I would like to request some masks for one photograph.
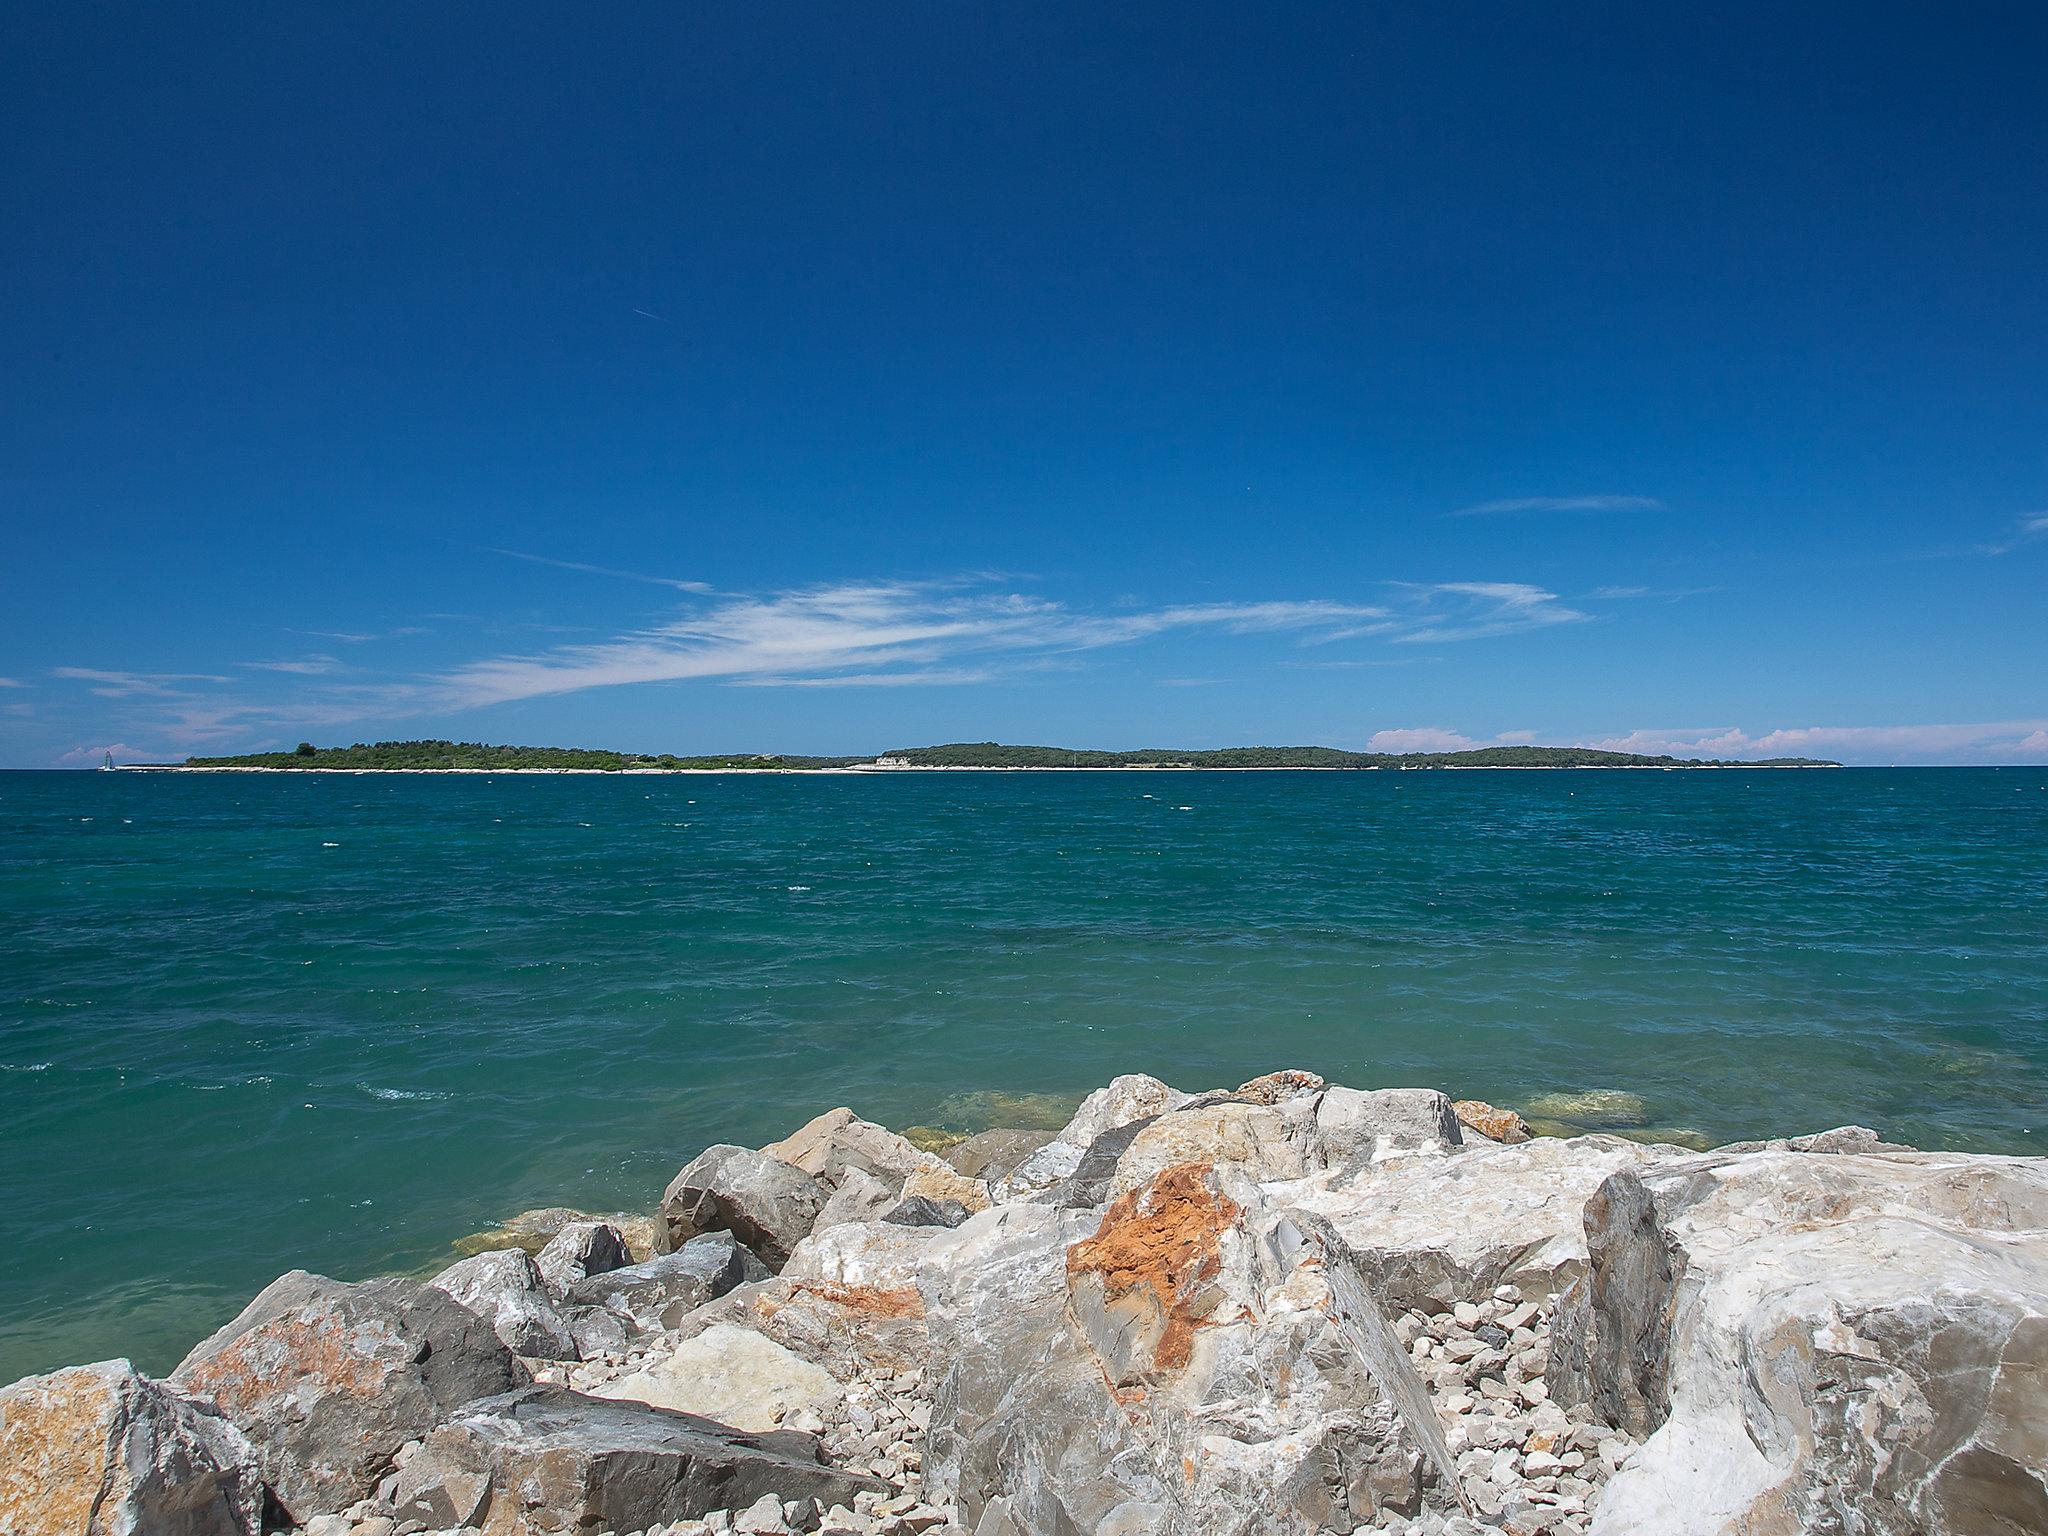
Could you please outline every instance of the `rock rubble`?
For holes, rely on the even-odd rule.
[[[1897,1536],[2048,1531],[2048,1171],[2040,1160],[1913,1153],[1858,1127],[1707,1152],[1613,1134],[1534,1135],[1517,1111],[1420,1089],[1355,1090],[1289,1070],[1201,1094],[1130,1074],[1089,1095],[1062,1127],[909,1139],[837,1108],[766,1148],[712,1147],[678,1171],[653,1218],[539,1210],[461,1244],[466,1256],[425,1283],[285,1275],[160,1383],[110,1361],[0,1388],[0,1528],[10,1536],[253,1536],[272,1528],[320,1536],[869,1536],[1775,1536],[1807,1530]],[[1647,1111],[1628,1096],[1593,1091],[1531,1105],[1541,1131],[1559,1113],[1639,1128]]]

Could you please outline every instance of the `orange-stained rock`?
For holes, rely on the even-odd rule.
[[[252,1536],[260,1529],[262,1483],[253,1448],[230,1422],[137,1373],[124,1359],[24,1379],[0,1390],[0,1531],[9,1536]]]
[[[1129,1387],[1155,1371],[1177,1370],[1187,1365],[1195,1330],[1205,1323],[1214,1295],[1211,1285],[1221,1266],[1221,1235],[1239,1219],[1241,1209],[1216,1189],[1213,1170],[1200,1164],[1184,1164],[1166,1170],[1146,1186],[1123,1195],[1109,1206],[1094,1237],[1075,1244],[1066,1255],[1069,1284],[1078,1293],[1094,1290],[1096,1303],[1123,1328],[1130,1351],[1111,1378],[1114,1386]]]
[[[1484,1101],[1461,1100],[1454,1102],[1452,1109],[1460,1123],[1497,1142],[1514,1143],[1530,1140],[1530,1131],[1522,1116],[1514,1110],[1499,1108]]]
[[[279,1504],[300,1523],[316,1514],[337,1512],[372,1492],[398,1447],[425,1434],[464,1402],[526,1384],[529,1375],[483,1320],[439,1290],[393,1279],[350,1285],[295,1270],[267,1287],[236,1320],[197,1347],[172,1375],[179,1389],[211,1400],[250,1438]]]
[[[1320,1092],[1326,1085],[1323,1078],[1313,1073],[1298,1069],[1283,1069],[1256,1077],[1240,1085],[1234,1093],[1240,1101],[1271,1106],[1298,1096]]]

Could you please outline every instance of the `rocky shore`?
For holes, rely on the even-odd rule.
[[[1198,1095],[1129,1075],[1090,1095],[1059,1131],[1001,1130],[924,1146],[837,1109],[765,1149],[713,1146],[682,1168],[646,1218],[533,1211],[429,1281],[282,1276],[160,1382],[112,1360],[0,1387],[0,1531],[12,1536],[251,1536],[255,1533],[718,1536],[1239,1536],[1393,1531],[1441,1536],[1737,1536],[2048,1532],[2048,1168],[2041,1160],[1914,1152],[1857,1127],[1707,1151],[1596,1134],[1532,1137],[1520,1114],[1417,1089],[1354,1090],[1289,1070]]]

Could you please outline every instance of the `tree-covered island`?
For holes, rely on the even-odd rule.
[[[356,771],[809,771],[825,769],[1349,769],[1370,770],[1490,768],[1518,769],[1619,768],[1834,767],[1840,764],[1812,758],[1778,758],[1750,761],[1643,755],[1573,747],[1510,746],[1427,753],[1365,753],[1326,747],[1248,747],[1201,750],[1149,749],[1125,752],[979,743],[962,743],[892,750],[877,757],[770,754],[720,754],[693,756],[419,740],[320,748],[304,742],[295,750],[185,759],[182,768]]]

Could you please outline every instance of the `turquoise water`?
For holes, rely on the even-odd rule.
[[[1357,1084],[1424,1084],[1503,1102],[1598,1087],[1639,1093],[1646,1122],[1720,1140],[1861,1121],[1921,1145],[2026,1152],[2048,1137],[2048,769],[1811,772],[559,777],[0,775],[0,1377],[121,1352],[160,1370],[279,1271],[297,1265],[345,1276],[432,1264],[455,1238],[528,1206],[648,1207],[679,1163],[710,1141],[763,1142],[837,1102],[896,1126],[986,1119],[988,1093],[1072,1095],[1133,1068],[1199,1088],[1294,1064]]]

